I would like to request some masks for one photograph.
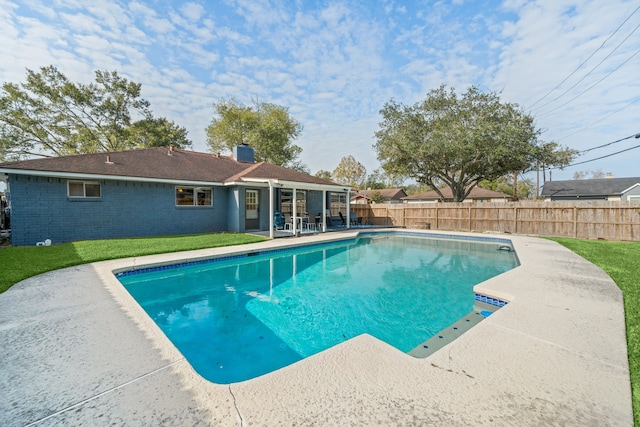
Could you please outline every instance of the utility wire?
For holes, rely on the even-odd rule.
[[[594,71],[606,60],[625,42],[629,39],[634,32],[640,28],[640,24],[638,24],[628,36],[623,40],[604,58],[588,72],[579,80],[555,98],[547,102],[536,109],[537,110],[543,108],[551,103],[555,102],[574,88],[580,83]]]
[[[563,136],[557,139],[557,141],[561,141],[564,139],[574,135],[583,131],[598,123],[599,123],[616,114],[630,106],[634,104],[640,100],[640,98],[636,98],[636,99],[630,102],[621,108],[607,115],[596,121],[569,134]]]
[[[604,46],[618,31],[639,9],[640,11],[640,6],[637,7],[616,29],[588,58],[584,61],[572,72],[564,79],[542,97],[532,104],[529,108],[532,108],[561,86],[565,82],[571,77],[583,66],[601,49],[604,47]]]
[[[600,83],[608,77],[619,69],[628,62],[635,56],[640,53],[640,48],[632,55],[626,60],[613,70],[592,85],[577,95],[566,102],[555,108],[544,113],[539,115],[539,117],[545,116],[565,106],[584,94]]]
[[[572,164],[560,167],[552,167],[547,169],[562,169],[579,165],[610,157],[619,154],[635,149],[640,148],[640,145],[622,150],[606,155],[598,157],[593,159],[587,160],[580,162],[572,163]],[[628,139],[632,137],[640,138],[640,133],[622,139]],[[620,141],[615,141],[604,146],[612,144]],[[595,147],[592,149],[599,148],[601,147]]]
[[[608,155],[603,156],[588,160],[571,164],[564,167],[570,167],[599,160],[619,154],[625,152],[635,149],[640,148],[640,145],[633,147],[627,149],[612,153]],[[559,168],[554,168],[557,169]]]
[[[586,153],[591,151],[609,146],[631,138],[640,138],[640,133],[636,134],[634,134],[627,137],[625,137],[609,143],[594,147],[584,150],[580,151],[580,154]]]

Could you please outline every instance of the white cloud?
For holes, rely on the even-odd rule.
[[[516,6],[519,21],[505,27],[504,34],[512,38],[512,42],[505,45],[501,58],[500,68],[495,77],[495,84],[505,86],[504,95],[532,109],[540,127],[544,129],[543,140],[557,140],[565,135],[574,134],[558,142],[579,149],[590,148],[636,132],[638,104],[614,114],[610,114],[632,101],[640,91],[640,83],[635,75],[640,67],[640,55],[609,76],[605,76],[633,55],[640,47],[639,37],[632,37],[608,58],[604,58],[640,23],[640,14],[632,18],[600,51],[596,51],[613,32],[638,7],[631,2],[622,2],[615,7],[605,1],[576,2],[572,4],[549,1],[538,1]],[[635,165],[640,159],[640,153],[630,152],[624,159],[629,166],[619,167],[622,157],[615,157],[599,163],[612,171],[619,170],[619,175],[633,176],[638,174],[629,161],[635,158]],[[589,163],[557,174],[570,179],[573,170],[593,168]],[[578,161],[613,152],[604,150],[591,153]],[[594,57],[572,75],[576,68],[595,52]],[[586,74],[604,59],[603,64],[596,68],[590,76]],[[568,77],[567,81],[550,93],[559,84]],[[574,132],[586,127],[589,131]],[[597,121],[597,125],[589,126]]]
[[[186,18],[195,23],[195,22],[199,21],[205,12],[204,8],[200,4],[194,3],[189,2],[184,4],[180,8],[181,12]]]
[[[175,28],[171,22],[166,18],[159,18],[155,10],[139,2],[131,2],[128,7],[134,17],[140,17],[145,27],[149,30],[157,34],[165,34],[173,32]]]
[[[143,96],[150,101],[153,112],[186,127],[196,149],[206,150],[204,130],[213,116],[213,101],[234,96],[247,103],[256,98],[284,105],[306,127],[298,143],[304,148],[302,159],[314,172],[320,169],[332,170],[343,156],[351,154],[371,171],[378,167],[372,147],[382,105],[392,98],[408,105],[423,99],[428,91],[445,83],[462,91],[472,84],[487,90],[502,92],[502,99],[529,107],[577,67],[637,6],[632,0],[491,0],[478,5],[472,2],[406,2],[386,1],[373,5],[350,2],[289,2],[261,0],[227,0],[220,2],[157,3],[148,0],[87,2],[70,0],[16,2],[0,0],[0,75],[3,81],[23,82],[25,67],[35,69],[52,63],[73,81],[92,82],[95,69],[115,69],[128,79],[142,83]],[[640,55],[580,97],[555,111],[549,111],[599,80],[640,48],[639,38],[635,35],[568,95],[544,108],[539,108],[580,78],[588,68],[546,99],[534,110],[545,139],[557,139],[588,126],[588,128],[559,142],[578,147],[593,146],[636,132],[640,87],[635,71],[640,68]],[[637,13],[588,65],[594,66],[640,22]],[[626,165],[618,175],[638,175],[630,165],[638,164],[640,154],[631,153],[623,159],[614,157],[603,168],[617,161]],[[587,126],[609,115],[596,125]]]

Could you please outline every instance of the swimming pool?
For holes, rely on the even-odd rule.
[[[462,240],[405,233],[366,233],[354,239],[262,252],[255,252],[229,257],[118,273],[118,279],[202,376],[216,383],[230,383],[250,379],[283,367],[361,334],[368,333],[407,353],[471,311],[475,302],[474,285],[515,267],[518,261],[507,240],[490,238]]]

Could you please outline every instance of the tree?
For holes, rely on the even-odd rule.
[[[601,179],[606,177],[605,173],[601,170],[597,169],[599,170],[582,171],[578,171],[574,172],[573,177],[574,180],[578,180],[585,179],[591,174],[591,179]]]
[[[366,177],[366,181],[364,187],[368,189],[382,189],[386,188],[386,177],[384,172],[381,168],[377,168],[370,174]]]
[[[352,156],[350,155],[342,158],[338,165],[331,175],[334,181],[340,184],[347,185],[356,188],[362,188],[364,185],[366,177],[366,168]]]
[[[393,177],[388,175],[382,168],[377,168],[367,177],[365,187],[368,188],[373,189],[396,188],[402,186],[403,180],[400,178]]]
[[[315,177],[322,178],[320,179],[330,180],[332,179],[331,174],[331,172],[324,170],[320,170],[315,173]]]
[[[181,147],[191,146],[191,142],[186,139],[186,131],[164,119],[154,119],[149,108],[149,102],[140,97],[141,85],[127,80],[115,72],[95,71],[95,82],[88,85],[72,82],[53,66],[47,66],[36,72],[27,69],[27,81],[21,84],[3,83],[0,95],[0,154],[4,159],[36,155],[62,155],[106,151],[116,151],[159,144],[151,135],[163,135],[167,129],[172,129],[172,144]]]
[[[379,192],[374,190],[369,198],[371,204],[372,203],[383,203],[386,201],[383,195]]]
[[[263,102],[255,102],[253,106],[244,106],[237,99],[223,99],[213,104],[217,117],[213,118],[211,123],[206,129],[208,143],[212,152],[231,152],[235,146],[245,143],[251,146],[254,150],[256,160],[270,163],[299,170],[308,170],[298,159],[303,149],[292,142],[300,136],[303,126],[290,115],[287,108],[275,104]]]
[[[413,183],[405,185],[403,187],[407,195],[415,195],[430,191],[432,190],[432,188],[424,184],[418,183]]]
[[[192,146],[187,137],[188,131],[165,118],[146,118],[133,123],[129,129],[129,137],[136,147],[166,147],[173,144],[176,148],[184,148]]]
[[[379,131],[375,134],[377,141],[374,147],[385,171],[395,176],[401,176],[415,179],[418,183],[426,184],[444,198],[439,188],[441,183],[452,189],[454,201],[463,201],[481,179],[493,180],[510,173],[527,171],[535,167],[540,131],[534,127],[533,118],[525,113],[515,104],[501,102],[497,93],[483,93],[473,86],[459,97],[452,88],[447,91],[444,85],[431,91],[425,100],[408,107],[391,100],[381,110],[382,120]]]
[[[517,181],[517,192],[514,194],[512,179],[513,179],[512,174],[504,176],[492,181],[483,180],[477,185],[482,188],[507,194],[515,197],[524,198],[532,198],[535,194],[535,183],[533,183],[531,179],[522,179]]]
[[[552,141],[550,142],[542,142],[537,148],[535,156],[536,169],[542,169],[543,173],[543,182],[546,182],[546,169],[549,167],[557,167],[561,168],[568,165],[580,153],[576,150],[575,150],[560,146],[558,143]]]

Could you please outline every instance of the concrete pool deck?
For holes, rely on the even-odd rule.
[[[554,242],[527,236],[428,232],[424,233],[506,238],[512,241],[522,265],[475,287],[478,292],[509,300],[508,304],[451,343],[425,359],[416,359],[366,334],[277,371],[249,381],[227,385],[214,384],[202,379],[119,283],[111,271],[128,266],[159,263],[342,238],[358,233],[354,231],[269,241],[264,243],[102,262],[54,271],[20,282],[0,296],[0,426],[107,425],[222,425],[226,426],[273,425],[527,425],[633,425],[622,294],[617,286],[602,270]]]

